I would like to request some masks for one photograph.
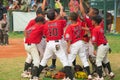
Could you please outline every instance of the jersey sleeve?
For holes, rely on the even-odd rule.
[[[43,28],[43,34],[46,38],[47,34],[47,30],[46,23]]]
[[[98,38],[97,34],[97,30],[94,29],[92,35],[92,43],[97,43],[97,38],[98,40],[97,36]]]
[[[89,28],[91,33],[92,33],[92,31],[94,28],[93,24],[92,26],[92,21],[89,16],[86,15],[84,18],[86,23]]]
[[[35,24],[35,20],[30,20],[30,21],[26,27],[25,30],[26,30],[30,27],[31,27]]]
[[[67,23],[66,20],[60,20],[60,21],[62,25],[62,27],[66,27]]]
[[[68,26],[65,32],[64,37],[67,42],[69,40],[72,41],[72,31],[70,30],[72,30],[70,26]]]

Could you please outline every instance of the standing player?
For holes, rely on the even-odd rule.
[[[92,42],[94,45],[96,49],[97,47],[96,58],[97,72],[99,76],[98,78],[97,76],[97,80],[104,80],[103,76],[102,75],[102,61],[103,63],[108,70],[109,75],[111,79],[114,77],[114,74],[111,69],[110,63],[107,57],[107,53],[109,52],[109,48],[108,41],[107,42],[106,38],[104,34],[104,31],[103,26],[102,28],[99,24],[101,23],[102,19],[102,17],[98,15],[98,16],[93,17],[92,20],[92,24],[96,27],[93,29],[92,36]]]
[[[87,27],[85,30],[90,34],[87,35],[89,39],[88,43],[84,46],[88,49],[88,53],[87,51],[89,59],[92,65],[92,69],[94,73],[95,69],[95,66],[96,68],[94,59],[95,58],[94,51],[94,47],[91,41],[91,37],[92,31],[94,28],[93,24],[92,26],[92,22],[91,18],[94,16],[98,15],[99,14],[99,10],[95,8],[90,7],[89,10],[89,11],[90,12],[86,13],[82,3],[83,3],[84,0],[80,0],[80,10],[82,14],[84,20]]]
[[[27,53],[27,57],[25,61],[25,64],[24,64],[24,70],[23,73],[21,74],[22,77],[29,77],[30,75],[29,75],[29,72],[28,69],[29,67],[31,67],[32,64],[32,58],[31,55],[29,53]],[[36,11],[36,17],[38,17],[38,16],[44,16],[43,13],[45,7],[45,2],[46,2],[46,0],[44,0],[42,6],[37,9],[37,11]],[[25,31],[28,30],[29,28],[36,24],[35,23],[36,23],[35,19],[30,20],[30,22],[28,23],[28,25],[26,26]],[[42,50],[43,47],[42,48],[40,47],[41,45],[37,44],[37,47],[39,48],[38,50],[39,50],[39,51],[41,55],[40,56],[42,56],[43,55],[43,52],[44,50]],[[41,44],[43,45],[44,43],[42,43],[42,42],[45,42],[43,41],[43,38]],[[26,38],[26,37],[25,38]],[[41,49],[40,48],[41,48]]]
[[[79,58],[80,57],[83,64],[84,68],[86,71],[88,75],[88,80],[91,80],[92,78],[91,74],[90,76],[90,71],[89,64],[87,60],[86,53],[85,52],[84,41],[82,41],[83,34],[82,33],[82,29],[81,22],[77,21],[78,17],[78,14],[74,12],[70,13],[70,19],[72,24],[68,26],[68,28],[66,30],[65,34],[65,38],[67,41],[67,52],[69,53],[68,58],[68,60],[71,67],[72,65],[72,63],[76,57],[77,54],[79,54]]]
[[[73,80],[73,75],[71,69],[71,68],[68,63],[67,56],[65,53],[65,52],[62,46],[62,40],[63,30],[66,24],[66,21],[64,20],[54,20],[56,19],[55,12],[53,9],[50,9],[47,14],[47,18],[48,17],[50,21],[48,21],[45,25],[44,29],[44,33],[46,37],[47,41],[47,43],[45,51],[44,56],[40,64],[39,70],[41,74],[41,72],[42,70],[47,63],[48,59],[54,54],[59,58],[62,63],[63,64],[66,75],[66,77],[68,77],[72,80]],[[62,16],[62,7],[60,11],[60,12]]]
[[[33,62],[32,60],[33,65],[32,72],[31,71],[32,75],[31,79],[34,80],[38,80],[38,75],[37,77],[38,71],[40,60],[39,53],[37,48],[37,44],[40,43],[41,40],[43,35],[43,27],[44,29],[43,25],[44,21],[44,17],[40,16],[42,17],[36,17],[35,22],[36,20],[36,24],[31,27],[30,28],[26,30],[25,35],[26,33],[25,46],[25,50],[31,55]]]
[[[6,27],[7,21],[6,15],[7,11],[6,8],[2,5],[2,1],[0,1],[0,45],[7,44],[8,44],[8,36],[6,28],[8,27]]]

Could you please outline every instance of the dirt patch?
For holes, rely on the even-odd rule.
[[[0,58],[12,58],[17,57],[26,56],[26,52],[24,48],[24,44],[23,39],[19,39],[18,38],[14,39],[9,39],[9,45],[4,46],[6,45],[1,46],[0,44]]]

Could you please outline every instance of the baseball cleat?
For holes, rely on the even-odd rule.
[[[91,80],[104,80],[104,78],[103,77],[99,78],[100,77],[96,77],[93,79]]]
[[[88,80],[92,80],[92,76],[90,75],[88,75]]]
[[[34,78],[29,80],[39,80],[39,78],[37,77],[32,77]]]
[[[25,71],[21,74],[21,77],[26,78],[30,78],[31,76],[31,74],[29,72]]]
[[[50,70],[55,70],[56,69],[56,65],[52,65],[48,68],[50,68]]]
[[[113,72],[112,71],[109,75],[111,80],[112,79],[115,77],[115,76]]]

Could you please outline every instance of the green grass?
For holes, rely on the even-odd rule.
[[[12,38],[23,38],[24,37],[24,33],[22,32],[9,32],[9,37]]]
[[[120,34],[107,34],[106,37],[107,35],[108,42],[112,50],[112,53],[120,53]]]
[[[22,73],[24,65],[25,57],[18,57],[16,58],[9,58],[11,59],[5,58],[1,58],[0,61],[0,80],[30,80],[28,79],[24,79],[20,77],[21,72]],[[115,79],[113,80],[120,80],[120,63],[119,65],[120,61],[119,59],[120,53],[120,49],[119,51],[120,47],[120,34],[116,35],[111,34],[107,34],[107,38],[111,47],[112,51],[112,52],[113,53],[109,54],[109,58],[111,62],[111,64],[113,71],[116,75]],[[13,32],[9,33],[10,38],[22,38],[24,37],[23,34],[24,33],[18,32]],[[57,70],[61,68],[62,66],[62,65],[58,59],[57,60],[57,65],[56,63],[57,67]],[[77,57],[77,63],[80,64],[82,63],[80,61]],[[49,66],[51,62],[51,59],[48,63]],[[107,80],[109,79],[104,79]]]

